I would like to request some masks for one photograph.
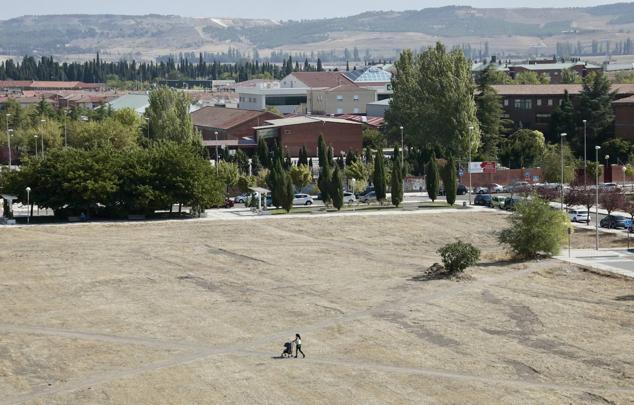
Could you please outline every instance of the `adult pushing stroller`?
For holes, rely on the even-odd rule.
[[[286,357],[292,357],[293,353],[292,348],[293,347],[292,342],[288,342],[284,343],[284,350],[281,355],[281,357],[285,358]]]

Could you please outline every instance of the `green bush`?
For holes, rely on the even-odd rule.
[[[536,257],[540,254],[555,255],[559,253],[561,244],[566,238],[570,224],[568,216],[560,210],[555,210],[545,201],[537,197],[523,201],[516,205],[516,209],[509,219],[510,227],[502,231],[499,237],[500,242],[509,246],[512,252],[519,258],[529,259]]]
[[[465,243],[461,241],[454,242],[456,243],[449,244],[438,250],[439,255],[440,254],[447,273],[451,274],[455,274],[463,271],[467,268],[477,263],[480,257],[480,250],[468,243]]]

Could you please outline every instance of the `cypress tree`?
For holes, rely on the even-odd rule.
[[[403,170],[401,166],[401,158],[399,148],[397,145],[394,149],[394,153],[392,173],[391,180],[391,201],[394,206],[398,207],[403,200]]]
[[[382,204],[386,197],[386,190],[383,153],[380,150],[376,152],[375,157],[373,180],[374,188],[376,195],[377,200]]]
[[[436,157],[435,153],[433,153],[427,166],[426,177],[426,185],[428,194],[433,203],[435,201],[438,195],[439,189],[439,174]]]
[[[456,200],[457,186],[457,173],[456,164],[453,156],[451,156],[445,168],[446,172],[445,190],[446,194],[447,203],[452,206],[454,205]]]
[[[320,167],[324,167],[324,162],[326,162],[326,153],[327,155],[326,145],[322,134],[319,135],[317,148],[318,150],[318,155],[319,163]]]
[[[285,177],[286,172],[282,169],[282,163],[281,159],[276,159],[272,170],[269,176],[270,180],[269,184],[271,188],[272,200],[272,204],[276,207],[280,207],[284,205],[285,199],[286,190]]]
[[[264,168],[269,169],[271,168],[271,163],[268,145],[264,139],[265,138],[259,138],[258,141],[257,152],[257,156],[260,163]]]
[[[282,179],[284,184],[282,196],[282,207],[286,210],[287,214],[292,208],[292,204],[294,197],[294,190],[291,178],[289,172],[283,172]]]
[[[343,206],[343,189],[342,178],[340,170],[338,166],[336,166],[333,172],[332,177],[330,183],[330,193],[333,205],[339,211]]]

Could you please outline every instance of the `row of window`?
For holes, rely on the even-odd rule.
[[[336,97],[338,101],[342,101],[344,100],[344,96],[342,95],[337,95],[337,97]],[[354,95],[353,98],[354,101],[359,101],[360,97],[358,95]]]
[[[242,103],[246,102],[250,103],[254,103],[256,102],[256,98],[248,97],[240,97],[239,100]]]
[[[514,99],[514,108],[520,110],[529,110],[533,108],[533,99]],[[553,106],[555,101],[552,99],[537,99],[535,104],[539,107],[544,105]],[[509,99],[504,99],[504,106],[507,107],[511,104]],[[559,100],[558,103],[560,106],[563,100]]]

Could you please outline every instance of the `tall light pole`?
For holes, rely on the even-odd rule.
[[[567,135],[567,133],[561,133],[560,137],[561,141],[560,147],[561,157],[561,174],[560,193],[560,197],[561,209],[563,212],[564,208],[564,163],[563,142],[564,139]]]
[[[218,149],[218,131],[216,131],[214,132],[215,138],[215,158],[216,174],[218,175],[219,168]]]
[[[68,109],[64,109],[64,147],[66,148],[68,147],[67,140],[67,121]]]
[[[401,174],[405,173],[404,164],[404,128],[401,124],[400,128],[401,134]],[[405,184],[405,176],[403,176],[402,183],[403,198],[404,200]]]
[[[35,143],[34,141],[35,145],[35,156],[37,159],[38,155],[38,135],[34,135]]]
[[[602,148],[599,146],[595,146],[594,150],[596,154],[596,168],[595,172],[596,178],[595,180],[596,184],[594,189],[595,191],[594,212],[596,220],[594,225],[596,234],[595,239],[596,250],[599,250],[599,150]]]
[[[584,131],[584,187],[587,188],[587,120],[583,119]]]
[[[6,123],[7,143],[8,143],[9,163],[9,170],[11,170],[11,162],[12,158],[11,153],[10,134],[9,125],[9,117],[12,115],[8,113],[5,115]]]
[[[44,133],[42,130],[40,135],[41,137],[41,156],[44,157]],[[41,124],[47,123],[45,119],[41,119]]]
[[[11,142],[11,138],[13,135],[13,129],[7,129],[7,137],[8,149],[9,167],[9,171],[13,170],[12,169],[12,157]]]
[[[469,183],[468,195],[469,197],[469,205],[473,204],[472,203],[472,184],[471,163],[471,146],[472,132],[474,129],[474,127],[469,125],[468,151],[468,156],[469,164],[468,162]]]
[[[608,168],[610,155],[607,155],[606,153],[605,158],[605,170],[607,171]],[[605,172],[604,174],[604,184],[605,182]]]
[[[27,197],[27,224],[30,224],[30,217],[31,213],[30,208],[30,195],[31,189],[30,187],[26,187]]]

